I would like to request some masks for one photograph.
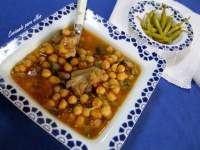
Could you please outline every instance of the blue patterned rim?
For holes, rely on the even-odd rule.
[[[132,107],[132,110],[128,113],[126,122],[123,122],[118,130],[118,134],[113,137],[110,141],[108,147],[111,150],[120,149],[129,134],[131,130],[134,126],[137,120],[140,116],[150,97],[157,84],[166,65],[166,62],[155,53],[151,53],[147,51],[147,46],[143,45],[139,45],[136,39],[128,35],[124,32],[117,29],[117,27],[108,22],[97,14],[94,14],[94,19],[99,23],[103,25],[108,31],[110,36],[115,40],[123,40],[127,42],[132,44],[138,51],[138,55],[145,61],[154,61],[157,63],[156,68],[152,73],[152,76],[149,78],[145,88],[142,90],[140,98],[137,101]],[[30,105],[30,100],[19,94],[17,90],[13,86],[6,83],[4,78],[0,74],[0,92],[6,97],[19,109],[38,125],[59,141],[64,144],[67,148],[75,150],[87,150],[89,149],[88,145],[84,144],[84,141],[80,141],[75,139],[67,130],[59,126],[55,121],[51,119],[46,117],[39,108],[34,107]],[[52,24],[53,22],[62,18],[62,16],[70,14],[70,12],[75,10],[76,4],[73,3],[66,6],[52,15],[42,21],[16,38],[19,45],[24,41],[30,39],[33,35],[38,33],[48,26]]]
[[[151,45],[161,50],[167,50],[171,51],[182,50],[190,46],[190,45],[193,40],[193,30],[191,24],[188,22],[184,23],[185,26],[187,31],[186,34],[186,39],[177,44],[168,45],[160,43],[156,41],[155,41],[149,37],[143,32],[141,28],[138,28],[138,26],[136,23],[138,14],[142,13],[146,11],[145,8],[146,6],[150,6],[154,8],[156,9],[154,10],[161,10],[162,8],[162,4],[158,2],[152,1],[141,1],[137,3],[130,9],[128,17],[128,20],[131,28],[135,31],[139,38],[150,45]],[[181,13],[177,10],[176,10],[172,7],[167,5],[167,7],[166,8],[172,12],[173,12],[174,18],[176,21],[177,22],[183,21],[185,19]]]

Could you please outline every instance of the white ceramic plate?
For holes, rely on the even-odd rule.
[[[138,45],[136,39],[131,37],[123,32],[118,30],[117,27],[106,21],[102,18],[89,10],[87,12],[85,26],[86,29],[94,33],[106,41],[115,48],[121,51],[131,59],[138,63],[142,70],[141,74],[134,87],[128,96],[125,101],[104,131],[97,139],[91,140],[84,137],[54,117],[33,100],[30,96],[17,85],[10,76],[10,71],[13,66],[25,56],[42,43],[46,39],[57,31],[73,23],[75,14],[76,4],[70,4],[42,21],[6,45],[0,48],[0,92],[6,97],[18,108],[26,115],[38,125],[45,130],[56,139],[65,145],[67,148],[75,150],[88,150],[86,149],[95,150],[120,149],[125,140],[138,119],[149,99],[154,89],[160,78],[165,66],[165,61],[157,56],[157,54],[148,52],[145,45]]]
[[[188,32],[183,32],[172,44],[168,44],[170,45],[160,43],[154,40],[145,34],[142,28],[141,27],[139,19],[136,17],[139,16],[140,18],[144,18],[146,13],[151,12],[149,11],[156,10],[160,15],[162,12],[162,3],[161,3],[154,1],[140,1],[135,4],[132,7],[129,12],[128,18],[130,26],[134,30],[136,34],[139,38],[141,40],[145,43],[153,46],[159,49],[160,50],[175,51],[179,50],[178,51],[184,50],[187,46],[188,48],[193,40],[193,30],[191,25],[189,22],[183,23],[182,28]],[[173,7],[166,4],[166,12],[168,16],[173,16],[175,22],[179,23],[180,22],[190,16],[184,16],[177,10]]]

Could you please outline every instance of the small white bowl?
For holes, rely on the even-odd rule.
[[[157,2],[153,1],[139,1],[131,8],[129,12],[128,19],[130,26],[133,30],[139,39],[145,43],[154,47],[160,50],[175,51],[180,51],[190,46],[190,45],[193,40],[193,30],[191,24],[188,22],[186,22],[182,25],[183,29],[187,31],[188,32],[184,32],[171,44],[163,44],[156,41],[146,35],[141,27],[139,19],[136,17],[139,16],[140,18],[144,18],[146,13],[151,11],[152,10],[157,10],[155,11],[159,13],[157,14],[161,14],[162,10],[162,3]],[[186,19],[179,11],[168,5],[166,5],[166,9],[167,15],[171,15],[174,16],[174,21],[178,23]]]

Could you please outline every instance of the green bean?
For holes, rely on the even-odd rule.
[[[168,22],[166,25],[165,29],[164,30],[164,34],[167,34],[170,29],[172,25],[173,21],[172,17],[169,17],[167,18]]]
[[[141,27],[144,29],[146,29],[146,25],[144,20],[143,22],[143,19],[138,16],[137,17],[140,22]]]
[[[143,30],[147,35],[151,37],[150,32],[150,31],[143,29]]]
[[[150,28],[151,32],[152,32],[156,33],[158,30],[152,26],[151,25],[151,30]]]
[[[157,33],[151,33],[151,36],[154,38],[162,40],[168,42],[170,42],[170,39],[167,37],[163,35],[161,35]]]
[[[189,16],[188,18],[187,18],[174,26],[167,34],[169,35],[176,31],[181,30],[182,27],[181,27],[183,23],[187,22],[190,18]]]
[[[167,22],[166,8],[166,6],[167,5],[163,4],[163,10],[161,16],[161,22],[160,20],[162,30],[164,30],[165,26]]]
[[[170,43],[172,42],[180,36],[182,32],[185,32],[185,30],[179,30],[175,32],[174,32],[170,37],[171,42]]]
[[[163,43],[167,43],[171,42],[169,38],[163,35],[161,35],[157,33],[153,33],[146,30],[143,31],[148,35],[148,36],[157,41]]]
[[[147,28],[149,31],[151,27],[151,20],[153,13],[153,11],[151,11],[151,12],[147,14],[146,18],[146,22]]]
[[[152,19],[154,26],[159,30],[157,31],[161,34],[163,34],[161,26],[157,16],[154,11],[153,13],[153,21]]]

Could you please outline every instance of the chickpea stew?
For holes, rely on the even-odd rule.
[[[76,41],[73,36],[72,28],[70,27],[60,31],[29,54],[13,67],[11,71],[11,75],[14,81],[42,106],[59,119],[82,135],[90,139],[96,139],[107,125],[123,102],[139,76],[141,71],[139,65],[124,56],[124,55],[96,36],[88,31],[84,29],[78,46],[74,54],[74,48]]]

